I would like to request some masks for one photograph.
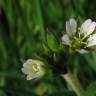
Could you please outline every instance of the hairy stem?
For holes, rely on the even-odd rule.
[[[66,80],[66,81],[72,88],[77,95],[78,96],[86,96],[83,94],[85,94],[84,90],[81,85],[76,76],[69,71],[67,74],[61,76]]]

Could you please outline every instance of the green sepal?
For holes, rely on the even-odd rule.
[[[58,39],[57,40],[56,36],[51,33],[48,33],[47,36],[47,42],[48,46],[50,49],[51,50],[55,52],[59,51],[60,47],[60,43]]]

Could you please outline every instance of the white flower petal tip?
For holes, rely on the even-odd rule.
[[[85,35],[85,37],[89,35],[94,31],[96,26],[96,22],[92,22],[92,20],[90,19],[88,19],[82,24],[81,29],[81,33]]]
[[[76,51],[79,52],[81,54],[85,54],[90,53],[88,51],[84,49],[81,49]]]
[[[29,80],[41,78],[43,75],[44,77],[45,72],[44,67],[42,66],[44,66],[43,62],[42,62],[38,60],[29,59],[23,64],[23,68],[21,70],[26,76],[27,74],[27,78],[25,79]]]
[[[70,40],[67,34],[63,35],[61,39],[62,43],[66,45],[70,45]]]
[[[73,36],[75,34],[77,26],[77,21],[76,23],[75,19],[71,18],[70,20],[66,22],[66,30],[69,36]]]
[[[87,43],[87,47],[96,46],[96,34],[94,34],[90,36],[87,40],[88,44]]]
[[[92,20],[91,19],[87,19],[82,25],[81,28],[85,29],[91,24]]]

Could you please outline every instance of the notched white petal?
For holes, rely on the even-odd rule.
[[[83,29],[87,29],[88,27],[92,22],[92,20],[91,19],[87,19],[82,25],[81,28]]]
[[[76,51],[79,52],[81,54],[85,54],[90,53],[88,51],[84,49],[81,49]]]
[[[25,63],[24,61],[23,67],[27,67],[28,64],[32,64],[30,63],[34,61],[32,59],[28,59]]]
[[[76,23],[75,19],[71,18],[73,19],[70,19],[71,31],[72,32],[76,32],[77,25],[77,21]]]
[[[89,34],[88,35],[92,33],[95,29],[96,25],[96,22],[92,22],[89,26],[87,30]]]
[[[64,35],[63,35],[61,39],[62,43],[66,45],[70,45],[70,39],[68,35],[66,34]]]
[[[33,78],[29,75],[28,74],[26,79],[28,80],[31,80]]]
[[[70,32],[70,24],[67,20],[66,23],[66,31],[68,35]]]
[[[96,26],[96,22],[92,22],[92,20],[91,19],[87,19],[82,25],[80,31],[83,35],[84,33],[84,37],[88,36],[89,35],[94,31]]]
[[[77,21],[76,23],[75,19],[71,18],[70,20],[66,22],[66,29],[67,33],[69,36],[73,36],[75,34],[77,26]]]
[[[87,40],[88,44],[87,43],[87,47],[95,46],[96,44],[96,34],[94,34],[90,36]]]
[[[34,78],[38,78],[38,79],[44,76],[45,72],[41,70],[40,72],[37,72],[35,76],[34,77]]]
[[[22,68],[21,71],[25,74],[27,74],[28,71],[24,68]]]

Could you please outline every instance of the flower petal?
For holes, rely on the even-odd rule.
[[[87,30],[89,34],[88,35],[92,33],[95,29],[96,25],[96,22],[92,22],[89,26]]]
[[[87,19],[82,25],[81,28],[85,29],[89,28],[88,27],[92,22],[92,20],[91,19]]]
[[[73,36],[74,35],[76,31],[77,23],[75,20],[76,19],[71,18],[70,20],[66,22],[66,29],[67,33],[69,36]]]
[[[29,75],[28,74],[26,79],[28,80],[31,80],[33,78]]]
[[[80,53],[80,54],[84,54],[88,53],[88,51],[84,49],[81,49],[76,51]]]
[[[37,72],[35,76],[32,78],[38,78],[38,79],[44,76],[45,72],[41,70],[42,71]]]
[[[70,45],[70,40],[68,35],[66,34],[64,35],[63,35],[61,39],[63,44],[68,45]]]
[[[88,44],[87,47],[94,46],[96,45],[96,34],[94,34],[90,36],[87,40]]]
[[[21,69],[21,70],[24,74],[28,74],[28,70],[27,70],[24,68]]]
[[[94,30],[96,26],[96,22],[92,22],[92,20],[90,19],[88,19],[82,24],[81,29],[82,30],[80,30],[83,35],[84,33],[84,37],[85,37],[91,34]]]

